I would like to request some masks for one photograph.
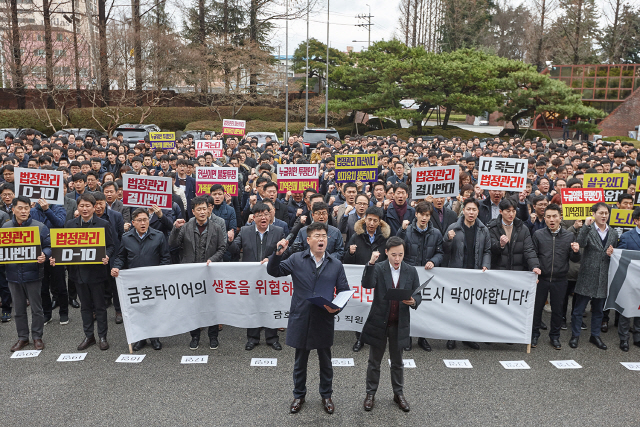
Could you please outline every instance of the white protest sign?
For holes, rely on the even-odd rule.
[[[505,368],[503,369],[511,370],[526,369],[530,369],[530,367],[524,360],[521,360],[517,361],[500,361],[500,364]]]
[[[181,363],[182,364],[204,364],[208,363],[208,355],[203,355],[205,356],[182,356]]]
[[[559,360],[555,361],[550,361],[550,363],[559,369],[578,369],[582,368],[578,363],[573,360]]]
[[[250,366],[277,366],[277,358],[252,358],[250,364]]]
[[[416,365],[414,359],[403,359],[403,367],[406,368],[416,368]],[[391,366],[391,361],[392,360],[388,359],[389,366]]]
[[[526,189],[526,184],[528,167],[528,163],[527,159],[504,158],[498,157],[480,157],[479,162],[479,168],[478,183],[481,189],[522,192]]]
[[[139,363],[143,361],[146,355],[144,354],[134,355],[136,354],[122,354],[116,359],[115,363]]]
[[[437,198],[444,197],[455,197],[459,195],[459,168],[456,164],[451,166],[442,166],[418,168],[412,168],[411,172],[412,176],[412,199],[415,200],[423,199],[430,195]]]
[[[351,367],[355,366],[354,363],[354,359],[352,358],[333,358],[331,360],[332,362],[332,366],[347,366]]]
[[[469,369],[473,367],[468,359],[450,360],[452,359],[450,359],[443,359],[444,365],[448,368],[465,368]]]
[[[26,196],[32,202],[37,202],[40,198],[44,199],[50,204],[64,205],[64,179],[62,171],[53,171],[47,170],[31,169],[16,167],[14,171],[15,175],[14,179],[16,196]]]
[[[10,358],[14,359],[27,358],[38,357],[41,352],[41,350],[24,350],[22,351],[17,351],[13,352]]]
[[[623,366],[630,370],[635,371],[640,371],[640,363],[636,362],[620,362]]]
[[[88,353],[67,353],[69,354],[62,353],[57,360],[59,362],[82,361],[85,360],[86,357]]]
[[[196,157],[201,155],[205,155],[205,153],[211,153],[214,158],[219,158],[223,157],[223,140],[194,140],[195,149],[195,153]]]

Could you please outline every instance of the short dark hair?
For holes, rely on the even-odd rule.
[[[31,202],[29,198],[23,195],[22,195],[15,197],[12,202],[12,207],[16,207],[19,201],[25,203],[30,206],[31,204]]]
[[[307,233],[307,237],[309,237],[312,232],[322,230],[328,233],[328,225],[322,222],[313,222],[308,226],[306,231]]]
[[[514,199],[509,198],[505,198],[500,201],[500,202],[498,206],[501,211],[503,210],[507,210],[511,208],[517,209],[517,204]]]
[[[81,201],[85,201],[91,203],[94,207],[96,203],[96,201],[95,197],[91,194],[85,192],[77,199],[78,205]]]
[[[202,196],[197,196],[193,198],[191,202],[191,207],[193,211],[197,205],[204,204],[208,206],[208,202],[206,197]]]
[[[407,185],[407,184],[400,182],[401,183],[397,183],[393,188],[394,188],[394,194],[398,189],[402,189],[406,192],[409,193],[409,189]]]
[[[633,211],[632,216],[632,220],[636,220],[640,219],[640,207],[636,207]]]
[[[424,214],[429,213],[430,215],[433,214],[434,209],[432,203],[427,201],[422,201],[417,204],[415,209],[416,213]]]
[[[256,203],[256,204],[251,210],[252,214],[254,214],[254,215],[260,212],[269,211],[272,209],[264,203]]]
[[[392,236],[387,240],[386,245],[386,250],[388,250],[394,247],[401,246],[405,249],[405,241],[401,238],[397,236]]]
[[[538,202],[547,200],[546,196],[541,195],[537,195],[532,198],[532,203],[534,207]]]
[[[369,215],[373,215],[378,216],[381,220],[384,216],[383,209],[376,206],[371,206],[369,207],[368,207],[365,213],[365,217]]]
[[[102,189],[103,193],[104,191],[107,187],[113,186],[115,191],[118,191],[119,188],[117,184],[113,181],[105,181],[102,185]]]
[[[551,203],[545,209],[545,213],[550,210],[552,210],[557,211],[562,217],[562,209],[559,205]]]
[[[632,194],[626,193],[622,193],[618,198],[618,203],[620,203],[624,200],[627,199],[634,200],[634,196]]]
[[[474,203],[478,209],[480,208],[480,204],[478,200],[477,199],[473,197],[469,197],[469,198],[463,200],[463,210],[466,205],[470,203]]]
[[[317,202],[312,205],[312,213],[314,213],[318,211],[325,210],[328,212],[329,212],[329,207],[326,203],[322,202]]]
[[[598,211],[599,209],[603,207],[607,209],[608,212],[610,212],[611,207],[604,202],[598,202],[591,207],[591,212],[594,213]]]
[[[271,181],[268,181],[263,188],[263,192],[264,191],[268,188],[273,187],[275,187],[277,192],[278,185],[275,182]]]
[[[92,194],[96,201],[102,201],[100,200],[106,201],[106,196],[101,192],[93,192]]]
[[[224,194],[224,187],[220,184],[213,184],[210,188],[210,194],[214,192],[215,191],[222,190]]]
[[[86,175],[82,173],[77,173],[72,176],[72,181],[74,182],[81,181],[86,182]]]
[[[131,216],[132,219],[134,219],[140,214],[145,214],[148,218],[149,216],[149,214],[147,209],[143,208],[136,208],[133,212]]]

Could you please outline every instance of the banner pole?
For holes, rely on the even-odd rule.
[[[529,354],[531,353],[531,344],[528,344],[527,347],[526,353]]]
[[[130,354],[133,354],[132,344],[130,344],[128,345]]]

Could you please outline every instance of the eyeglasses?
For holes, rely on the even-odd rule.
[[[260,213],[254,214],[254,218],[261,218],[268,217],[269,215],[268,211],[267,213],[263,212],[264,213]]]
[[[366,202],[359,202],[357,203],[356,204],[356,205],[361,206],[366,206],[369,204]]]

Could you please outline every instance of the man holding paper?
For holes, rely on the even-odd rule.
[[[378,251],[373,252],[369,263],[365,268],[362,280],[362,288],[375,289],[373,302],[367,320],[364,325],[361,337],[363,342],[370,345],[370,349],[366,382],[366,397],[364,401],[364,410],[369,411],[373,410],[375,396],[379,383],[381,362],[385,352],[386,345],[388,340],[391,363],[391,378],[394,395],[394,401],[405,412],[409,412],[410,408],[403,394],[403,348],[408,345],[410,338],[410,316],[409,307],[416,309],[421,301],[421,293],[416,291],[421,286],[416,269],[403,262],[405,250],[403,241],[400,237],[394,236],[387,240],[385,252],[389,261],[374,264],[380,255]],[[389,295],[396,290],[411,290],[410,298],[400,301]]]
[[[294,383],[294,398],[290,407],[290,413],[298,413],[305,401],[306,391],[307,367],[310,350],[317,349],[320,368],[320,384],[319,389],[325,411],[331,415],[334,411],[334,405],[331,399],[333,374],[331,358],[331,349],[334,337],[334,315],[340,310],[327,305],[320,307],[309,300],[321,297],[329,302],[333,300],[334,294],[350,291],[343,265],[339,260],[326,253],[327,241],[327,225],[323,222],[315,222],[307,227],[307,238],[308,249],[296,253],[282,262],[282,256],[288,245],[288,240],[284,239],[278,242],[277,252],[270,257],[267,269],[268,274],[274,277],[291,275],[293,284],[293,292],[287,330],[286,344],[296,349],[293,377]]]

